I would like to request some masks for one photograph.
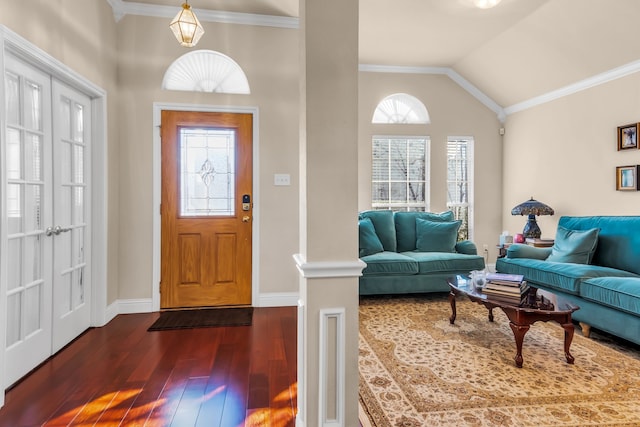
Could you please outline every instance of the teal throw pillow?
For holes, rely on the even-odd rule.
[[[439,213],[412,211],[399,211],[394,213],[394,216],[397,240],[397,252],[415,251],[416,247],[416,219],[419,218],[434,221],[451,221],[455,220],[453,211],[447,211]]]
[[[383,246],[375,231],[372,221],[368,218],[365,218],[358,221],[359,229],[359,257],[370,255],[381,252],[384,250]]]
[[[359,219],[369,218],[373,224],[377,235],[382,243],[385,250],[395,252],[397,248],[396,237],[396,233],[394,221],[394,213],[390,210],[371,210],[359,212]]]
[[[551,254],[547,257],[546,261],[585,264],[589,264],[595,252],[598,240],[599,229],[595,228],[586,230],[572,230],[559,226],[558,227],[555,240]]]
[[[461,221],[433,221],[416,217],[416,250],[423,252],[455,252],[455,247],[457,240],[458,231],[461,225]]]

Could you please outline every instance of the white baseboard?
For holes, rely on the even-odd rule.
[[[299,294],[296,292],[291,292],[287,293],[263,293],[258,296],[258,307],[268,307],[291,306],[297,306],[298,304]]]

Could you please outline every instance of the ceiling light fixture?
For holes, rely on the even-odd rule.
[[[477,7],[483,9],[488,9],[497,6],[500,2],[502,0],[473,0],[473,4]]]
[[[189,47],[194,47],[198,42],[204,33],[204,29],[203,28],[187,1],[186,2],[182,5],[182,9],[174,18],[169,26],[176,38],[182,46]]]

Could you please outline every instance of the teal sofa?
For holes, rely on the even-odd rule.
[[[388,210],[372,210],[359,213],[359,234],[360,238],[359,253],[360,259],[367,264],[359,280],[359,293],[363,295],[441,292],[450,290],[445,278],[458,274],[467,274],[473,270],[480,270],[485,267],[484,258],[478,255],[476,245],[470,241],[457,241],[458,230],[460,226],[460,221],[455,221],[451,211],[441,213],[419,212],[395,212]]]
[[[584,336],[589,336],[590,328],[594,327],[630,341],[640,344],[640,216],[601,216],[579,217],[564,216],[560,218],[553,248],[541,248],[520,244],[510,245],[505,257],[497,259],[496,268],[498,272],[523,274],[530,285],[549,290],[572,301],[581,308],[571,316],[581,324]]]

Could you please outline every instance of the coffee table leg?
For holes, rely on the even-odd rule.
[[[488,316],[489,321],[492,322],[494,321],[493,308],[489,308],[488,311],[489,311]]]
[[[526,333],[530,327],[529,325],[517,325],[510,321],[510,326],[514,334],[516,345],[517,352],[514,360],[518,368],[522,368],[523,364],[522,348],[523,344],[524,337]]]
[[[456,312],[456,299],[455,301],[456,296],[454,292],[450,290],[449,296],[448,298],[451,306],[452,312],[452,314],[449,320],[450,320],[450,324],[454,324],[456,317],[457,313]]]
[[[565,331],[564,338],[564,350],[566,359],[568,364],[573,364],[575,359],[570,353],[570,348],[572,341],[574,333],[574,327],[573,323],[569,322],[561,325]]]

